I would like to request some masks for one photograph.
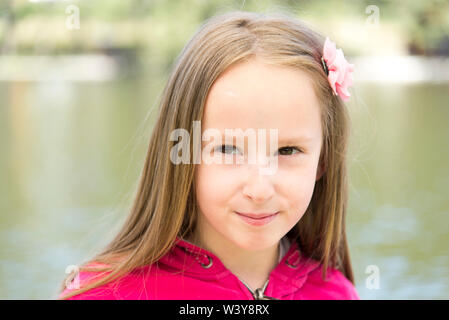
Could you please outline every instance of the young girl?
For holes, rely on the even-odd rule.
[[[216,16],[203,25],[180,54],[163,93],[157,121],[153,130],[145,163],[133,206],[122,228],[105,249],[64,281],[59,299],[360,299],[355,289],[345,230],[345,215],[347,207],[347,177],[346,158],[349,129],[349,116],[343,101],[349,98],[348,88],[352,83],[353,66],[346,61],[341,49],[294,18],[284,14],[261,14],[237,11]],[[265,152],[259,152],[256,162],[248,163],[248,155],[241,139],[241,132],[251,132],[276,129],[278,148],[268,156],[270,165],[276,160],[276,169],[269,174],[260,171],[268,164]],[[232,163],[197,161],[197,145],[192,142],[198,122],[201,126],[201,156],[231,157]],[[184,150],[173,133],[182,128]],[[217,133],[213,139],[207,139],[206,130]],[[229,129],[242,131],[229,139]],[[266,136],[258,135],[259,146]],[[179,151],[183,152],[182,162],[177,156]]]

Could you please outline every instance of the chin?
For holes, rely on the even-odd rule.
[[[238,241],[234,243],[243,249],[250,251],[259,251],[267,249],[277,244],[279,240],[272,237],[268,237],[258,236],[259,237],[250,238],[246,238],[246,240],[236,240]]]

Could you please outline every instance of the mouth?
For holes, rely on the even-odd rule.
[[[236,212],[237,214],[248,217],[253,219],[257,219],[257,220],[272,216],[278,213],[279,212],[271,213],[262,213],[258,214],[252,213],[244,213]]]
[[[279,212],[273,213],[255,214],[251,213],[247,213],[243,214],[244,213],[235,212],[242,220],[251,225],[255,226],[259,226],[267,224],[273,220],[275,219]]]

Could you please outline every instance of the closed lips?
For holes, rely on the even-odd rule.
[[[243,213],[235,212],[240,215],[241,215],[254,219],[262,219],[276,214],[279,212],[267,214],[257,214]]]

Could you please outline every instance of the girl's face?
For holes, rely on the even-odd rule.
[[[305,212],[310,202],[316,181],[321,177],[322,171],[318,167],[322,141],[322,130],[319,103],[312,86],[311,80],[306,73],[292,68],[275,66],[264,64],[263,60],[256,58],[231,67],[214,82],[207,98],[201,129],[218,129],[222,134],[222,142],[212,139],[202,142],[203,149],[206,145],[212,146],[210,157],[214,154],[224,158],[225,154],[230,154],[233,158],[233,164],[205,163],[203,158],[197,168],[195,179],[197,191],[197,199],[200,210],[197,224],[201,240],[209,244],[217,243],[234,245],[247,250],[261,250],[275,245],[299,220]],[[256,133],[260,129],[266,129],[265,152],[257,150],[257,159],[268,160],[268,156],[277,157],[277,167],[273,175],[262,175],[259,168],[268,166],[262,161],[248,162],[249,139],[244,136],[244,144],[240,144],[236,138],[230,145],[225,142],[225,129],[253,129]],[[270,222],[262,225],[251,224],[237,213],[247,213],[262,214],[277,213]],[[270,153],[270,129],[278,129],[278,149]],[[244,160],[243,164],[236,163],[239,157]]]

